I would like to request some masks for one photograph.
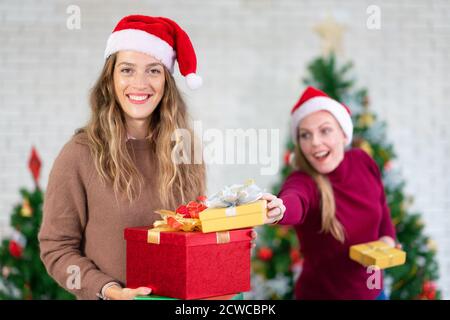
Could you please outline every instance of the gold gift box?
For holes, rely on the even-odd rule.
[[[201,222],[201,228],[204,233],[238,229],[256,226],[264,224],[267,212],[267,200],[259,200],[252,203],[226,208],[209,208],[199,213],[199,218]]]
[[[374,242],[365,243],[357,245],[350,246],[350,258],[355,261],[365,266],[369,266],[374,265],[381,269],[383,269],[401,265],[405,264],[406,256],[406,252],[395,248],[390,247],[389,245],[382,241],[372,241]]]

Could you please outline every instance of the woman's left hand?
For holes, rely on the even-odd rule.
[[[278,198],[274,195],[269,193],[265,193],[264,195],[263,193],[262,199],[269,201],[268,202],[267,206],[268,210],[265,222],[263,223],[267,224],[271,224],[277,222],[282,219],[286,210],[286,208],[283,203],[282,199]]]
[[[388,236],[383,236],[378,240],[381,241],[382,241],[389,245],[389,246],[393,248],[402,249],[402,245],[400,243],[396,244],[395,240],[392,237]]]
[[[254,230],[252,230],[250,235],[251,235],[252,240],[251,241],[251,249],[255,248],[256,246],[257,232]]]

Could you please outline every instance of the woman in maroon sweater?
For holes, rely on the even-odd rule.
[[[349,246],[356,244],[377,240],[384,241],[395,247],[395,231],[390,216],[379,169],[373,159],[360,149],[350,149],[346,151],[345,147],[351,144],[353,127],[349,109],[344,105],[332,99],[318,89],[308,87],[292,110],[292,124],[291,129],[294,141],[296,141],[295,164],[298,170],[292,173],[285,181],[279,195],[286,208],[283,219],[278,224],[294,225],[298,236],[304,258],[304,265],[295,290],[297,299],[376,299],[383,295],[382,286],[374,286],[371,281],[375,274],[349,258]],[[380,282],[382,284],[382,275],[379,271]]]

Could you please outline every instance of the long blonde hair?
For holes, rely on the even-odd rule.
[[[314,169],[303,154],[300,147],[299,142],[295,146],[295,154],[294,167],[310,175],[316,183],[320,192],[321,198],[321,215],[322,225],[321,232],[330,233],[337,240],[342,243],[345,241],[345,229],[336,217],[336,211],[335,200],[332,187],[330,181],[326,176],[321,174]]]
[[[114,191],[117,194],[124,193],[131,202],[139,197],[144,183],[142,175],[136,167],[126,146],[127,136],[126,124],[123,110],[120,106],[114,88],[113,76],[117,54],[113,54],[106,60],[103,69],[90,94],[91,115],[90,119],[85,127],[78,129],[76,133],[85,132],[87,135],[89,147],[94,158],[95,168],[103,181],[112,182]],[[178,205],[185,202],[205,193],[205,169],[204,164],[177,164],[172,161],[171,155],[173,149],[191,149],[181,141],[172,141],[171,136],[176,129],[186,129],[191,135],[194,144],[195,138],[189,123],[187,108],[177,87],[174,79],[168,70],[164,67],[165,81],[165,87],[163,96],[159,104],[150,116],[148,135],[146,138],[152,146],[151,151],[157,155],[157,162],[155,172],[157,176],[158,194],[161,204],[167,209],[174,209]]]

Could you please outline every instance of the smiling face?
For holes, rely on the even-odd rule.
[[[310,164],[321,174],[327,174],[333,171],[340,164],[344,157],[344,149],[347,139],[341,127],[333,115],[327,111],[322,110],[313,113],[307,116],[300,122],[299,129],[299,144],[302,152]]]
[[[121,51],[118,52],[113,75],[115,92],[121,107],[124,112],[128,126],[135,126],[135,123],[148,123],[150,116],[159,104],[164,93],[165,83],[164,67],[161,62],[149,55],[134,51]]]

